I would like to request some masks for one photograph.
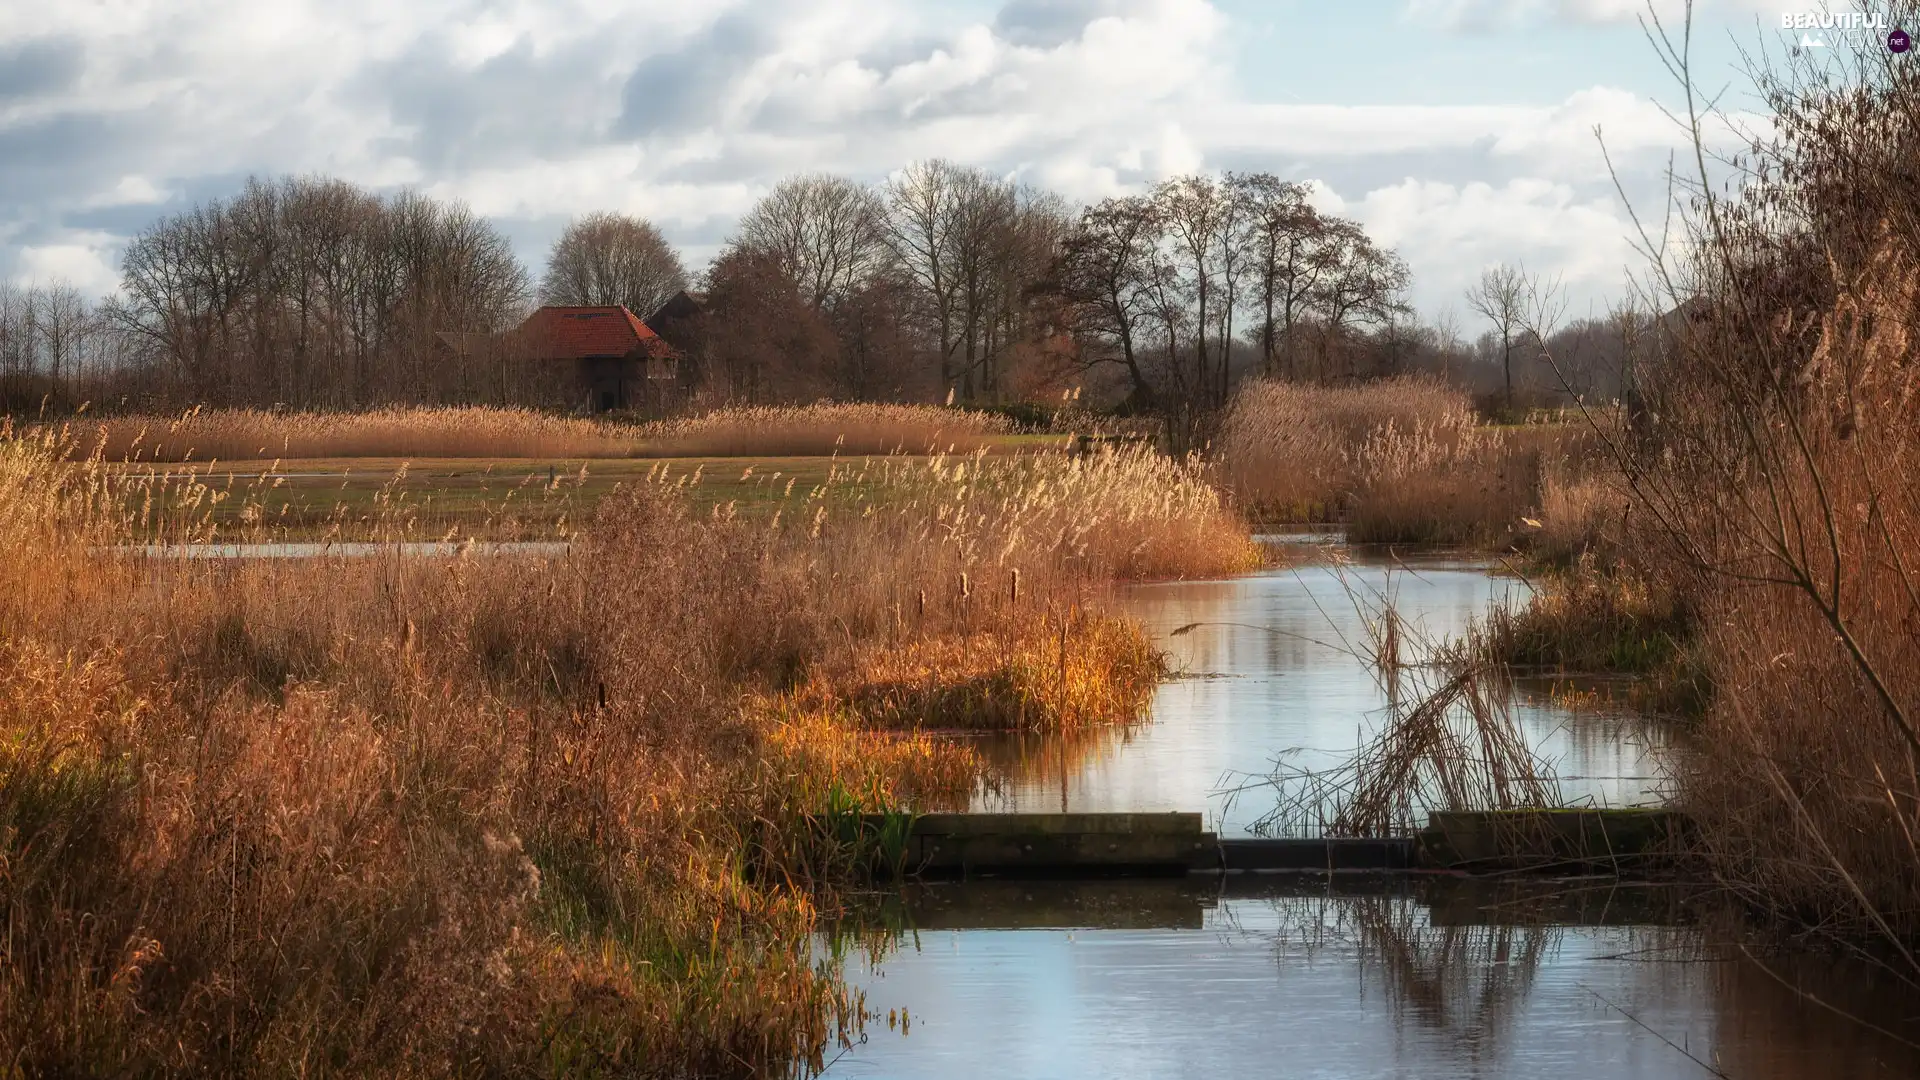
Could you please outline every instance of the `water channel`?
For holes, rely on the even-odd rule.
[[[1920,1041],[1920,994],[1870,967],[1745,951],[1706,930],[1674,891],[1586,881],[1476,883],[1434,879],[1262,875],[1225,879],[1088,883],[976,882],[920,886],[898,900],[897,921],[914,928],[882,956],[856,950],[844,968],[878,1017],[864,1041],[830,1061],[827,1077],[948,1078],[1182,1077],[1216,1073],[1316,1077],[1920,1077],[1920,1054],[1899,1039],[1841,1018],[1812,997]],[[1490,604],[1524,596],[1525,584],[1468,560],[1301,549],[1286,567],[1228,581],[1140,585],[1123,599],[1182,673],[1159,690],[1149,724],[1087,744],[1012,741],[992,746],[1015,779],[977,804],[983,810],[1203,810],[1222,833],[1244,833],[1273,801],[1252,790],[1230,800],[1222,793],[1286,754],[1298,766],[1334,760],[1360,742],[1386,706],[1386,692],[1354,648],[1383,594],[1426,635],[1454,634]],[[1514,715],[1569,797],[1615,806],[1658,801],[1658,765],[1667,748],[1658,726],[1555,708],[1546,694],[1519,692]]]

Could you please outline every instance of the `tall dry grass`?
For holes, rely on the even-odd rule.
[[[515,457],[567,459],[632,456],[638,441],[631,425],[557,416],[528,409],[481,407],[392,407],[360,412],[274,412],[252,409],[193,409],[176,416],[130,416],[76,419],[68,424],[71,447],[80,456],[97,455],[109,462],[188,462],[342,458],[478,458]]]
[[[1410,378],[1334,387],[1254,379],[1242,385],[1224,419],[1214,449],[1220,482],[1250,514],[1277,521],[1321,522],[1341,519],[1357,498],[1369,465],[1363,449],[1372,439],[1393,438],[1450,447],[1474,428],[1471,399],[1463,392],[1431,379]]]
[[[640,430],[640,456],[683,457],[865,455],[966,453],[992,446],[994,437],[1013,432],[1012,421],[994,414],[933,406],[866,403],[824,403],[800,407],[733,407],[698,416],[646,424]]]
[[[820,403],[806,406],[728,408],[693,417],[639,424],[561,416],[529,409],[490,407],[398,407],[346,413],[275,412],[252,409],[193,409],[174,417],[134,416],[76,419],[67,425],[68,442],[80,456],[97,454],[109,462],[194,462],[340,458],[507,458],[574,459],[646,457],[778,456],[969,452],[1012,430],[1006,418],[984,413],[922,405]]]
[[[1441,641],[1400,617],[1389,592],[1365,593],[1355,590],[1352,600],[1365,617],[1366,636],[1348,644],[1355,658],[1366,663],[1388,700],[1384,717],[1351,756],[1328,769],[1299,768],[1282,758],[1272,774],[1250,787],[1272,791],[1276,803],[1255,822],[1254,831],[1268,835],[1337,836],[1410,835],[1425,825],[1429,812],[1544,809],[1564,805],[1552,767],[1538,756],[1512,711],[1513,691],[1506,667],[1489,659],[1482,626],[1472,626],[1462,638]]]
[[[1005,647],[932,677],[1017,685],[1028,693],[1020,724],[1122,722],[1141,684],[1090,694],[1105,669],[1147,678],[1137,632],[1068,630],[1065,684],[1047,681],[1061,655],[1057,619],[1118,574],[1223,572],[1249,556],[1246,537],[1190,469],[1152,457],[881,460],[762,519],[689,512],[683,474],[665,471],[606,500],[565,556],[217,561],[115,555],[135,529],[118,471],[59,465],[68,448],[44,437],[0,441],[0,1055],[24,1074],[137,1072],[367,1074],[405,1067],[423,1073],[768,1075],[823,1056],[858,1027],[861,1003],[812,952],[817,915],[861,861],[823,821],[846,811],[954,805],[982,776],[970,749],[887,729],[906,700],[869,697],[877,654],[936,656],[991,637]],[[939,727],[954,703],[936,694],[912,704],[924,726]]]
[[[1619,453],[1633,484],[1634,549],[1651,570],[1676,584],[1699,613],[1698,645],[1714,687],[1714,700],[1678,776],[1678,801],[1694,818],[1717,878],[1753,912],[1782,927],[1825,935],[1893,963],[1910,985],[1920,981],[1920,536],[1920,333],[1920,222],[1912,150],[1920,125],[1920,70],[1876,44],[1787,61],[1761,77],[1759,90],[1772,111],[1768,140],[1752,147],[1753,168],[1731,194],[1701,163],[1690,184],[1685,260],[1649,268],[1662,320],[1663,354],[1646,381],[1648,408]],[[1687,73],[1684,38],[1660,39],[1676,72]],[[1896,20],[1920,14],[1906,2],[1893,7]],[[1696,133],[1715,120],[1691,113]]]
[[[1249,382],[1239,393],[1221,429],[1216,465],[1220,482],[1252,517],[1273,522],[1344,521],[1353,542],[1385,542],[1506,548],[1528,544],[1539,529],[1550,474],[1583,481],[1596,448],[1581,429],[1565,425],[1503,428],[1479,425],[1467,394],[1433,379],[1408,378],[1345,387],[1318,387],[1268,381]]]
[[[1678,577],[1700,611],[1699,644],[1716,690],[1698,745],[1680,774],[1681,800],[1698,821],[1720,878],[1757,913],[1851,939],[1892,942],[1910,978],[1920,974],[1920,712],[1920,489],[1911,481],[1920,458],[1920,340],[1912,333],[1911,314],[1920,303],[1920,266],[1909,250],[1891,246],[1819,316],[1819,336],[1801,375],[1763,374],[1789,384],[1760,394],[1741,387],[1766,349],[1784,353],[1777,323],[1733,324],[1732,341],[1704,333],[1685,342],[1688,381],[1675,389],[1689,433],[1669,433],[1668,464],[1642,490],[1663,570]]]

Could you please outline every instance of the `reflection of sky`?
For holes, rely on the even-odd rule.
[[[1410,992],[1411,981],[1380,962],[1406,939],[1369,939],[1352,925],[1350,901],[1332,901],[1323,910],[1264,900],[1229,900],[1208,915],[1204,931],[969,930],[926,933],[874,970],[856,959],[848,969],[880,1016],[903,1005],[913,1017],[909,1035],[871,1024],[868,1043],[843,1056],[829,1077],[1098,1078],[1215,1076],[1612,1078],[1711,1076],[1662,1040],[1669,1039],[1705,1060],[1739,1061],[1756,1068],[1741,1075],[1787,1078],[1900,1076],[1916,1062],[1802,1002],[1763,1002],[1751,992],[1775,985],[1764,973],[1741,969],[1756,987],[1729,995],[1727,964],[1671,962],[1687,932],[1612,927],[1571,927],[1473,931],[1477,944],[1451,951],[1443,974]],[[1431,935],[1420,952],[1426,975],[1442,972]],[[1735,1000],[1746,1008],[1734,1023],[1721,1011]],[[1415,933],[1434,933],[1414,911]]]
[[[1342,650],[1367,648],[1366,618],[1377,612],[1379,595],[1389,591],[1402,618],[1419,634],[1438,640],[1458,634],[1493,603],[1517,597],[1526,587],[1514,579],[1491,576],[1473,563],[1428,559],[1398,565],[1377,559],[1342,566],[1308,565],[1224,581],[1159,583],[1132,588],[1123,604],[1186,677],[1163,684],[1155,698],[1152,723],[1064,768],[1050,768],[982,802],[980,809],[1044,811],[1203,810],[1223,832],[1240,833],[1273,804],[1271,794],[1255,790],[1230,802],[1218,792],[1249,774],[1265,775],[1278,755],[1297,750],[1293,765],[1319,767],[1345,757],[1379,723],[1387,701],[1365,660]],[[1581,777],[1562,784],[1566,796],[1616,804],[1642,800],[1644,783],[1600,778],[1651,774],[1639,737],[1627,738],[1627,726],[1524,704],[1515,711],[1538,751],[1561,775]],[[1203,624],[1175,638],[1172,630],[1193,623]]]

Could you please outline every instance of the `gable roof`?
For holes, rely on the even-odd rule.
[[[677,352],[625,306],[588,307],[543,306],[530,315],[515,332],[532,353],[543,359],[623,358],[636,353],[652,358],[676,357]]]

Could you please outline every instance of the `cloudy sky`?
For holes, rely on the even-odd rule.
[[[701,266],[747,207],[783,174],[823,169],[875,180],[916,157],[947,156],[1087,200],[1142,188],[1173,172],[1261,169],[1321,185],[1323,206],[1356,218],[1410,261],[1421,311],[1436,316],[1486,264],[1505,259],[1564,277],[1579,314],[1613,294],[1635,255],[1593,131],[1600,127],[1634,197],[1657,210],[1676,128],[1658,109],[1677,95],[1637,23],[1643,0],[1404,0],[1374,3],[1198,0],[456,0],[0,0],[0,276],[111,291],[123,241],[160,216],[234,191],[248,174],[327,173],[379,188],[413,187],[466,201],[498,222],[533,268],[570,215],[603,208],[649,215]],[[1744,91],[1739,49],[1780,45],[1780,13],[1802,9],[1796,0],[1699,0],[1694,38],[1702,80]]]

